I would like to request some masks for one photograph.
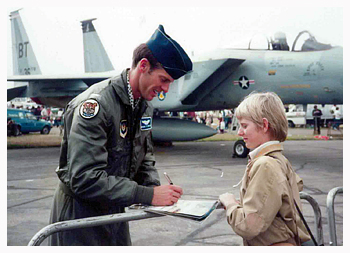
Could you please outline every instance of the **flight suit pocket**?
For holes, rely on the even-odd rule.
[[[129,142],[123,141],[123,144],[118,142],[118,146],[110,149],[108,151],[108,168],[107,173],[110,175],[118,176],[123,177],[128,177],[129,175],[129,169],[131,153],[131,146]]]

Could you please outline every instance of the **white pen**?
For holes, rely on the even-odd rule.
[[[167,180],[171,186],[172,184],[173,186],[173,183],[170,178],[167,174],[168,173],[164,172],[164,175]]]

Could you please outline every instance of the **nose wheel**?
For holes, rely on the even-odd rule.
[[[235,142],[233,148],[233,152],[232,156],[233,158],[237,157],[242,158],[246,158],[250,150],[245,146],[245,142],[243,140],[239,140]]]

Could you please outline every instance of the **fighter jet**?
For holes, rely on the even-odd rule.
[[[291,53],[284,33],[278,31],[273,39],[267,40],[267,50],[254,50],[250,49],[251,40],[248,46],[248,50],[236,50],[230,49],[222,51],[221,55],[237,54],[230,59],[217,60],[219,73],[212,77],[205,76],[207,66],[213,67],[213,60],[205,61],[195,62],[194,76],[198,77],[201,70],[203,81],[197,89],[189,84],[191,76],[187,75],[184,79],[171,86],[169,92],[173,94],[165,100],[167,94],[158,94],[158,100],[153,100],[153,104],[160,112],[166,108],[170,111],[179,110],[208,110],[230,108],[236,107],[240,100],[253,90],[271,90],[276,92],[288,103],[319,101],[326,103],[333,101],[342,101],[342,47],[334,48],[328,45],[317,42],[314,36],[307,31],[299,33],[293,44]],[[114,68],[105,69],[100,67],[107,64],[90,64],[96,62],[110,62],[92,22],[96,19],[82,21],[84,44],[85,66],[86,72],[106,71]],[[234,155],[245,158],[248,152],[243,142],[238,141],[234,145]],[[303,35],[308,35],[307,39],[299,50],[295,48]],[[324,72],[324,64],[330,60],[334,62],[327,65],[328,72]],[[191,92],[184,92],[185,88],[192,88]],[[257,82],[253,79],[249,79],[248,76],[257,77]],[[92,55],[91,52],[101,52]],[[88,55],[91,60],[86,60]],[[331,90],[327,85],[332,85]],[[226,81],[224,75],[228,76]],[[218,54],[215,51],[212,55]],[[221,77],[223,81],[219,83]]]
[[[173,111],[171,112],[217,110],[231,108],[235,108],[244,97],[253,91],[274,91],[279,95],[284,103],[303,104],[343,104],[343,47],[333,46],[320,43],[307,31],[303,31],[297,37],[290,51],[286,39],[281,36],[275,36],[275,40],[269,40],[267,50],[241,49],[219,49],[199,57],[193,64],[193,71],[177,80],[171,85],[167,94],[159,94],[158,98],[151,101],[156,111]],[[71,76],[57,76],[31,75],[10,77],[7,81],[28,81],[26,89],[21,91],[21,96],[33,97],[35,101],[50,105],[62,107],[72,98],[92,84],[121,73],[121,71],[94,72],[91,70],[83,75]],[[19,44],[26,45],[26,51],[31,47],[28,39],[15,42],[15,50],[14,55],[28,58],[28,54],[21,53]],[[304,43],[300,50],[295,50],[295,45],[302,34],[308,34],[309,38]],[[13,23],[20,18],[18,12],[13,12],[11,18]],[[20,65],[20,73],[27,69],[33,67]],[[185,127],[179,129],[183,132],[188,131]]]
[[[10,16],[11,22],[12,44],[13,68],[14,76],[6,79],[9,81],[14,81],[18,84],[13,88],[7,89],[7,101],[11,100],[16,97],[31,97],[34,102],[45,105],[64,108],[65,106],[70,100],[93,84],[116,75],[108,72],[94,73],[79,75],[66,75],[54,76],[42,75],[32,47],[19,13],[20,10],[11,12]],[[21,86],[18,85],[19,81],[23,83]]]
[[[253,91],[273,91],[277,93],[285,104],[343,104],[343,47],[334,47],[320,43],[308,31],[302,31],[296,40],[303,34],[310,35],[299,51],[295,51],[295,40],[291,51],[282,49],[281,43],[270,41],[269,45],[274,44],[272,50],[234,49],[223,49],[214,51],[207,56],[202,56],[200,60],[194,63],[193,72],[187,75],[170,87],[166,100],[154,101],[155,108],[169,110],[186,111],[191,110],[195,111],[216,110],[227,108],[235,108],[243,98]]]
[[[120,74],[122,71],[115,71],[99,38],[90,20],[82,21],[84,48],[85,73],[81,75],[68,75],[52,76],[42,75],[37,61],[24,27],[18,10],[11,13],[11,26],[12,32],[14,72],[16,76],[8,78],[8,81],[18,81],[23,83],[21,85],[16,84],[14,88],[7,89],[7,99],[8,101],[16,97],[31,97],[33,101],[39,104],[64,108],[70,100],[93,84]],[[214,129],[205,125],[190,121],[173,118],[165,118],[156,117],[140,123],[145,127],[152,130],[152,137],[154,142],[188,141],[195,140],[211,136],[217,133]]]
[[[152,101],[154,108],[160,111],[195,111],[218,110],[230,108],[235,108],[244,97],[253,91],[273,91],[277,93],[285,104],[343,104],[343,48],[339,46],[335,47],[318,42],[314,36],[307,31],[303,31],[297,37],[293,44],[291,52],[283,33],[277,33],[274,40],[268,41],[268,50],[240,49],[219,49],[214,51],[194,62],[193,71],[176,81],[171,85],[167,94],[159,94],[158,99]],[[304,34],[310,35],[299,51],[295,49],[298,39]],[[106,56],[96,54],[95,58],[102,58]],[[93,26],[89,20],[89,26]]]

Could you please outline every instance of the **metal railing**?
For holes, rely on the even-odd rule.
[[[330,242],[330,246],[337,246],[336,226],[335,223],[334,205],[334,201],[335,197],[338,193],[343,193],[343,187],[338,187],[334,188],[330,191],[329,192],[327,196],[327,214],[329,230]]]
[[[309,194],[304,192],[300,192],[300,198],[305,200],[309,202],[312,207],[314,212],[315,228],[316,234],[316,238],[318,245],[324,244],[323,234],[322,221],[322,217],[320,208],[316,200]]]
[[[65,221],[55,223],[47,226],[42,229],[37,233],[34,236],[29,242],[28,246],[38,246],[49,236],[55,233],[70,230],[81,228],[85,228],[89,227],[105,225],[114,223],[131,221],[136,220],[158,217],[163,216],[159,214],[149,213],[142,210],[136,210],[125,213],[106,215],[94,217]]]
[[[55,233],[70,230],[110,224],[114,223],[131,221],[164,216],[160,214],[150,213],[140,210],[134,210],[126,213],[115,214],[72,220],[59,222],[46,226],[33,236],[28,245],[29,246],[38,246],[49,236]],[[304,192],[300,192],[300,198],[309,202],[313,209],[314,213],[316,236],[317,243],[320,245],[324,243],[323,235],[321,210],[316,200],[309,194]],[[327,198],[328,220],[330,231],[330,245],[337,245],[335,229],[334,206],[334,199],[336,194],[344,192],[342,187],[337,187],[330,191]]]

